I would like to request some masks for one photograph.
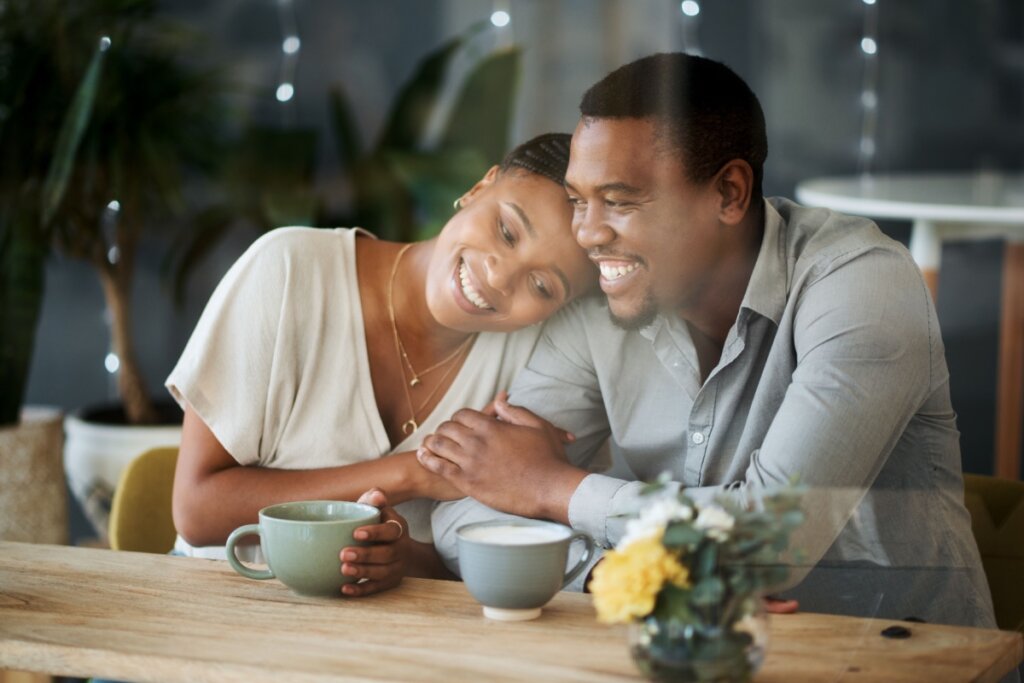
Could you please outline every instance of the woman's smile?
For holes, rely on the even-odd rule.
[[[495,308],[482,293],[482,287],[477,284],[479,281],[463,258],[459,258],[452,280],[452,290],[457,304],[468,313],[477,314],[495,312]]]

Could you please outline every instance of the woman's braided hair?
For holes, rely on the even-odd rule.
[[[501,173],[521,169],[547,178],[563,186],[568,165],[571,135],[563,133],[547,133],[535,137],[521,144],[508,153],[499,166]]]

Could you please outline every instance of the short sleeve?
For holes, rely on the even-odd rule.
[[[274,360],[279,352],[280,324],[288,275],[288,261],[282,253],[286,248],[290,230],[280,229],[261,237],[233,265],[216,288],[178,362],[164,384],[182,408],[188,403],[232,456],[243,466],[260,462],[264,440],[271,436],[275,426],[267,423],[268,393]]]

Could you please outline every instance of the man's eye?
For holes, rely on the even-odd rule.
[[[511,246],[515,244],[515,240],[514,236],[511,232],[507,227],[503,221],[499,220],[498,223],[499,232],[502,238],[507,244]]]
[[[570,196],[568,199],[569,204],[575,208],[583,207],[585,204],[582,199],[575,197]]]

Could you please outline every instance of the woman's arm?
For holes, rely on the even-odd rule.
[[[321,499],[354,500],[373,487],[385,490],[392,505],[414,498],[424,497],[442,500],[462,497],[458,490],[420,466],[413,452],[400,453],[373,460],[337,467],[307,470],[286,470],[242,466],[227,452],[201,418],[187,405],[173,490],[173,514],[176,530],[192,545],[222,545],[232,530],[244,524],[257,522],[258,510],[269,505],[288,501]]]

